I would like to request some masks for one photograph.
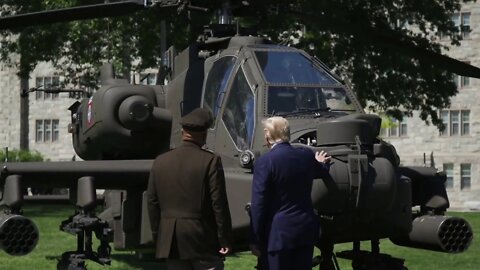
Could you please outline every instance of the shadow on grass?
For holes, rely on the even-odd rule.
[[[132,254],[112,254],[111,256],[112,260],[115,260],[126,264],[131,267],[135,269],[150,270],[167,270],[166,262],[159,260],[155,260],[153,255],[147,255],[147,257],[140,259]],[[236,259],[240,259],[241,257],[245,257],[245,254],[239,253],[234,253],[227,256],[226,260]]]
[[[148,257],[143,259],[139,259],[139,258],[132,254],[112,254],[111,256],[112,260],[122,262],[134,268],[134,269],[151,270],[167,270],[166,264],[162,261],[156,260],[152,257]]]
[[[30,217],[67,217],[75,213],[75,208],[73,205],[63,204],[35,204],[31,202],[24,207],[23,208],[23,215]]]

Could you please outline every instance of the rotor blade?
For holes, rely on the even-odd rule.
[[[469,77],[480,78],[480,68],[442,54],[417,46],[411,42],[403,40],[399,37],[393,35],[393,33],[383,34],[379,31],[371,31],[368,37],[377,42],[382,43],[388,46],[399,50],[403,53],[422,61],[428,62],[435,66],[449,71],[458,75]]]
[[[0,17],[0,30],[22,28],[33,25],[41,25],[62,22],[107,17],[120,16],[138,11],[147,7],[145,0],[131,0],[127,1],[109,3],[90,5],[75,7],[44,11]]]
[[[322,16],[314,15],[296,11],[290,11],[290,13],[298,16],[300,20],[309,20],[308,25],[314,23],[319,25],[325,29],[343,35],[352,35],[357,37],[365,43],[375,46],[383,46],[389,48],[394,48],[396,52],[401,51],[403,54],[419,60],[426,63],[429,63],[437,67],[462,76],[480,78],[480,68],[455,59],[442,54],[416,45],[412,38],[401,34],[393,30],[385,29],[377,29],[361,23],[355,24],[339,17],[333,19]]]

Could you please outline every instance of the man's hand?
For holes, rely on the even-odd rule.
[[[260,257],[261,255],[261,253],[259,249],[256,245],[250,245],[250,249],[253,255],[257,257]]]
[[[316,160],[319,162],[327,164],[330,162],[331,158],[331,156],[328,156],[326,152],[322,151],[320,152],[316,152],[315,155]]]
[[[219,253],[223,255],[227,255],[230,251],[230,248],[228,247],[222,247],[221,249],[220,247]]]

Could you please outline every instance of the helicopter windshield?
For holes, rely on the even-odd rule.
[[[260,65],[267,82],[273,84],[312,84],[335,85],[340,84],[332,76],[325,71],[316,67],[312,61],[308,59],[302,54],[298,52],[282,51],[255,51],[255,54]]]
[[[267,91],[268,100],[267,105],[267,114],[272,115],[308,114],[323,111],[338,111],[351,112],[356,111],[355,108],[350,99],[347,95],[345,89],[341,87],[335,88],[311,87],[296,87],[270,86]]]

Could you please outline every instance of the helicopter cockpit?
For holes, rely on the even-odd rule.
[[[267,114],[274,115],[288,116],[293,114],[314,113],[324,111],[356,111],[342,84],[331,75],[319,67],[312,61],[308,59],[298,51],[261,51],[255,51],[255,55],[260,65],[266,82],[268,86],[267,93],[268,98],[267,103]]]
[[[216,124],[212,127],[212,131],[217,130],[218,126],[225,126],[219,132],[225,131],[232,140],[237,151],[251,149],[257,135],[261,141],[261,132],[256,132],[255,128],[262,117],[277,115],[287,117],[296,117],[309,118],[327,114],[344,115],[358,111],[352,96],[341,82],[333,75],[319,62],[298,49],[274,45],[260,44],[250,44],[239,49],[226,50],[217,56],[206,61],[206,67],[210,66],[204,85],[202,106],[209,109],[213,112]]]

